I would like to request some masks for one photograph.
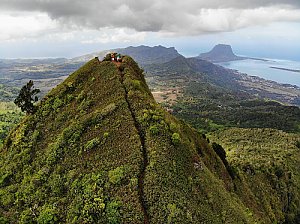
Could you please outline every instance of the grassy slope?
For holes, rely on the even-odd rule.
[[[21,119],[23,115],[13,102],[12,102],[16,97],[19,91],[19,89],[15,87],[8,86],[1,84],[0,85],[0,148],[2,145],[3,141],[7,135],[10,129],[12,129]]]
[[[154,101],[142,76],[135,62],[128,58],[124,60],[125,68],[123,72],[124,76],[124,84],[128,94],[128,100],[132,107],[133,111],[141,126],[141,134],[144,135],[148,161],[144,182],[145,200],[151,223],[197,223],[201,222],[214,223],[221,223],[225,220],[232,223],[237,222],[247,222],[253,219],[247,215],[244,206],[224,188],[231,189],[230,178],[224,166],[218,157],[203,138],[192,129],[185,124],[178,121],[159,107]],[[180,141],[175,141],[176,133],[180,136]]]
[[[73,223],[115,223],[126,217],[128,223],[141,222],[142,218],[141,209],[138,198],[137,181],[141,161],[140,142],[126,103],[123,90],[118,79],[118,71],[112,63],[103,63],[99,65],[97,60],[93,60],[74,73],[62,84],[51,92],[41,104],[36,114],[25,118],[7,140],[6,146],[1,151],[1,214],[6,216],[13,222],[26,223],[34,221],[41,223],[62,222]]]
[[[41,103],[36,114],[25,118],[6,140],[5,146],[1,149],[0,170],[0,219],[23,223],[37,222],[42,223],[152,223],[255,223],[254,216],[264,211],[257,209],[254,215],[247,207],[256,209],[256,200],[250,197],[245,206],[234,192],[234,184],[223,163],[205,139],[189,126],[177,120],[158,106],[155,102],[136,63],[126,56],[119,70],[114,63],[93,60],[71,75],[67,80],[52,91]],[[271,223],[268,213],[266,217],[261,216],[261,222]]]

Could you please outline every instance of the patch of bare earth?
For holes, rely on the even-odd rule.
[[[172,104],[176,103],[177,98],[182,95],[182,90],[179,88],[168,88],[166,89],[162,89],[153,91],[152,94],[154,97],[156,101],[156,102],[161,103],[168,103],[170,105],[174,105]]]

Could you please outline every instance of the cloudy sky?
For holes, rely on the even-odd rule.
[[[201,52],[208,50],[216,44],[221,43],[231,44],[237,54],[261,57],[300,60],[300,0],[184,0],[112,0],[108,1],[100,0],[0,0],[0,58],[37,57],[72,57],[92,52],[111,48],[142,45],[154,45],[175,46],[179,52],[187,56],[197,55]]]

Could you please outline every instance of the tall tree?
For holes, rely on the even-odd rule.
[[[18,96],[14,101],[14,102],[17,106],[21,108],[22,111],[28,113],[26,114],[31,114],[35,112],[36,110],[36,106],[35,108],[34,102],[37,102],[38,100],[38,96],[37,98],[36,94],[40,93],[40,90],[34,88],[34,84],[32,80],[30,80],[26,85],[22,87]]]

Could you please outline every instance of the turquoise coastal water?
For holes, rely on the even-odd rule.
[[[219,63],[218,64],[231,69],[237,70],[242,73],[245,73],[249,75],[258,76],[262,78],[275,81],[279,83],[289,84],[296,85],[300,87],[300,72],[296,72],[280,70],[269,67],[277,67],[298,70],[300,70],[300,62],[295,61],[279,60],[275,60],[271,59],[268,61],[264,61],[254,60],[246,59],[248,60],[233,61],[229,62]]]

